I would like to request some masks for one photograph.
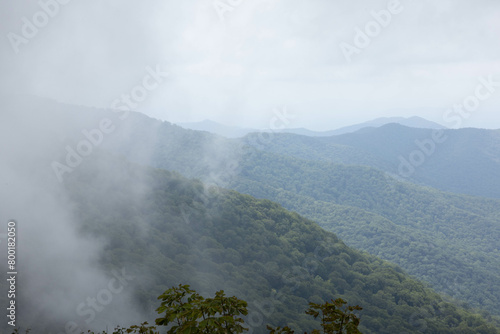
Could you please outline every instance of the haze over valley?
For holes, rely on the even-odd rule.
[[[4,36],[0,50],[0,227],[0,303],[4,312],[0,333],[60,334],[146,332],[151,333],[270,333],[313,332],[329,321],[336,326],[331,333],[500,333],[500,115],[499,4],[492,1],[361,1],[291,0],[150,2],[42,0],[0,3],[0,30]],[[322,312],[334,310],[332,319],[314,312],[323,306]]]

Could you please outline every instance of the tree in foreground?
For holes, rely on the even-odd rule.
[[[235,297],[226,297],[223,290],[217,291],[214,298],[205,298],[198,294],[195,290],[191,290],[189,285],[180,285],[167,290],[157,298],[162,300],[161,304],[157,311],[162,317],[156,319],[156,326],[150,326],[146,321],[139,326],[135,325],[128,328],[117,327],[111,334],[127,334],[131,333],[144,334],[159,334],[157,326],[165,326],[169,327],[167,334],[233,334],[242,333],[249,330],[243,327],[244,321],[240,316],[248,314],[246,302]],[[322,330],[314,330],[309,334],[362,334],[358,329],[360,319],[352,312],[363,309],[358,306],[346,306],[347,302],[339,298],[323,304],[309,303],[309,309],[305,312],[315,318],[320,317]],[[293,330],[287,326],[283,328],[274,328],[267,326],[271,334],[294,334]],[[19,330],[14,330],[14,334],[18,334]],[[104,330],[101,334],[108,334]],[[95,332],[88,331],[88,333],[92,334]]]
[[[162,301],[161,305],[157,310],[158,314],[166,313],[163,317],[156,319],[156,324],[166,326],[173,324],[173,326],[168,330],[167,334],[184,333],[189,334],[208,333],[219,333],[223,334],[236,333],[241,333],[248,330],[242,326],[244,322],[240,315],[248,315],[246,302],[235,297],[226,297],[223,290],[216,292],[215,297],[206,299],[194,291],[189,288],[189,285],[179,285],[168,290],[159,297]]]
[[[311,334],[318,334],[322,333],[327,334],[361,334],[358,327],[360,320],[353,312],[362,310],[361,306],[346,306],[347,302],[340,298],[322,304],[309,303],[310,306],[306,313],[316,318],[321,317],[321,323],[322,331],[316,329],[311,332]],[[267,328],[270,332],[270,334],[292,334],[295,332],[287,326],[283,328],[273,328],[267,325]]]
[[[226,334],[241,333],[249,329],[243,327],[244,322],[240,315],[248,315],[247,303],[235,297],[225,297],[223,290],[216,292],[215,298],[205,299],[186,285],[179,285],[168,290],[157,299],[162,299],[162,305],[156,310],[160,314],[165,313],[164,317],[156,319],[156,325],[167,325],[174,324],[167,333],[171,334],[184,333],[222,333]],[[358,329],[360,319],[352,312],[362,310],[361,306],[347,306],[347,302],[339,298],[323,304],[310,303],[306,313],[316,318],[320,317],[322,330],[313,330],[310,334],[362,334]],[[274,329],[274,328],[267,326],[271,334],[290,334],[295,332],[288,327]]]

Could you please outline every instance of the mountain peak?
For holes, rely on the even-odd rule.
[[[354,132],[367,127],[379,127],[387,124],[394,123],[414,128],[441,129],[445,129],[446,127],[418,116],[414,116],[410,117],[381,117],[365,122],[348,126],[333,130],[325,131],[315,131],[304,128],[305,127],[284,129],[276,131],[282,133],[289,133],[306,136],[315,137],[323,137]],[[225,137],[232,138],[242,137],[253,132],[259,132],[263,130],[226,125],[207,119],[199,122],[176,123],[181,127],[194,130],[211,132]]]

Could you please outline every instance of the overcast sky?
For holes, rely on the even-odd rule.
[[[327,130],[384,116],[407,116],[418,115],[450,127],[457,125],[500,129],[500,84],[485,86],[480,78],[500,83],[500,0],[400,0],[399,5],[377,0],[344,1],[332,0],[175,0],[132,1],[128,0],[58,0],[66,3],[54,7],[55,0],[27,1],[0,0],[0,32],[2,36],[0,47],[0,91],[33,94],[65,102],[107,108],[124,94],[147,92],[135,108],[153,117],[173,122],[197,121],[211,119],[225,124],[265,128],[273,117],[273,109],[285,106],[295,117],[288,127],[305,127],[315,130]],[[472,111],[460,115],[446,111],[465,100]],[[158,84],[148,77],[148,68],[162,71]],[[379,13],[382,24],[376,22],[372,12],[385,13],[392,9],[391,17]],[[358,35],[356,28],[369,31],[368,42]],[[141,89],[145,77],[148,90]]]

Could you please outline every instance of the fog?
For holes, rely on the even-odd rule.
[[[104,150],[126,155],[133,161],[144,164],[153,163],[158,145],[172,154],[170,169],[179,170],[190,176],[209,175],[204,179],[209,185],[227,186],[235,176],[240,152],[234,150],[221,137],[209,135],[200,147],[195,148],[200,166],[186,166],[172,157],[183,144],[169,130],[172,125],[152,119],[134,112],[77,107],[28,96],[2,96],[0,107],[0,149],[2,156],[0,163],[0,198],[1,202],[0,219],[5,224],[12,219],[17,223],[17,326],[34,328],[33,333],[44,333],[49,329],[54,333],[79,333],[90,328],[96,330],[111,329],[118,325],[125,326],[153,320],[155,305],[138,304],[137,292],[148,287],[147,283],[154,277],[147,266],[135,267],[134,261],[109,252],[109,245],[114,242],[95,232],[100,230],[100,225],[115,223],[113,235],[118,235],[133,222],[134,237],[143,238],[149,234],[149,226],[137,211],[132,210],[125,221],[121,221],[121,212],[133,207],[145,211],[147,198],[151,199],[152,189],[141,169],[134,170],[132,179],[126,164],[117,156],[99,155]],[[7,272],[7,253],[0,252],[0,270]],[[126,191],[116,196],[112,189],[127,183]],[[0,246],[6,250],[6,238],[1,234]],[[7,295],[2,293],[0,303],[7,305]],[[87,203],[98,197],[99,207]],[[192,277],[207,284],[215,284],[209,280]],[[110,262],[114,265],[125,263],[122,267],[109,267]],[[81,174],[86,181],[74,180]],[[2,282],[1,289],[8,292],[7,286]],[[85,208],[90,208],[95,212],[81,212]],[[3,331],[10,327],[2,323]],[[165,286],[173,282],[162,282]]]
[[[102,108],[93,112],[101,113],[107,108],[119,109],[122,113],[113,113],[114,126],[121,129],[112,135],[129,139],[136,125],[121,118],[129,108],[157,119],[176,123],[210,119],[224,124],[256,128],[268,128],[276,107],[285,106],[294,116],[288,127],[304,127],[314,130],[330,130],[380,117],[417,115],[450,127],[500,128],[500,44],[500,2],[492,0],[466,1],[437,0],[388,2],[384,1],[279,0],[215,1],[85,1],[41,0],[37,1],[1,1],[0,6],[0,98],[0,222],[15,219],[18,225],[19,282],[24,324],[43,319],[51,325],[57,324],[60,333],[79,325],[98,329],[116,324],[138,323],[145,315],[132,302],[133,289],[128,289],[117,277],[122,270],[132,274],[134,267],[106,270],[99,265],[100,255],[108,240],[91,238],[79,232],[80,223],[63,183],[55,175],[52,163],[63,156],[66,145],[77,143],[84,125],[99,126],[94,123],[78,123],[87,120],[89,108],[71,107],[73,114],[64,113],[64,104],[56,111],[53,104],[30,99],[32,95],[75,106]],[[215,170],[237,167],[227,165],[239,158],[230,157],[215,137],[201,148],[200,160]],[[447,124],[447,111],[477,94],[479,84],[484,98],[458,123]],[[378,20],[382,20],[377,31],[360,43],[359,31]],[[90,311],[88,298],[107,301],[101,312]],[[148,189],[139,189],[131,195],[139,203]],[[147,161],[151,151],[135,152],[139,161]],[[157,140],[152,133],[148,138],[151,149]],[[219,185],[226,186],[231,180],[219,180]],[[68,138],[68,129],[72,129],[75,136]],[[196,170],[185,173],[196,176]],[[45,117],[52,112],[58,117]]]
[[[100,265],[101,252],[106,243],[105,239],[91,238],[81,233],[81,218],[76,216],[75,203],[69,199],[63,182],[59,182],[50,166],[53,159],[61,154],[61,144],[69,139],[62,136],[68,124],[60,122],[65,118],[55,117],[48,122],[47,115],[57,115],[35,100],[38,104],[14,102],[4,98],[1,104],[2,110],[0,126],[0,149],[2,156],[0,167],[1,200],[0,219],[5,226],[10,219],[16,220],[17,268],[16,296],[17,310],[17,326],[34,328],[33,333],[49,328],[55,333],[74,333],[78,327],[82,329],[90,328],[101,329],[119,324],[125,325],[144,318],[142,312],[138,312],[132,301],[133,280],[139,278],[132,275],[134,268],[119,268],[104,270]],[[6,238],[1,238],[0,245],[5,251],[1,252],[1,270],[7,272]],[[2,282],[2,305],[5,305],[7,287]],[[139,188],[136,194],[132,193],[127,195],[140,202]],[[2,332],[11,327],[2,322]]]
[[[105,107],[140,83],[147,73],[146,68],[159,66],[170,76],[137,105],[136,109],[153,117],[174,122],[198,121],[209,119],[230,125],[259,128],[267,127],[274,107],[285,105],[298,116],[292,127],[305,127],[315,130],[329,130],[383,116],[421,116],[448,126],[443,118],[445,111],[474,93],[480,77],[494,76],[498,82],[500,69],[498,36],[500,32],[500,4],[493,0],[470,1],[462,0],[417,1],[402,0],[393,5],[389,1],[265,0],[232,2],[230,7],[226,1],[149,1],[140,5],[132,1],[63,1],[57,6],[50,0],[40,2],[52,4],[52,16],[45,23],[38,1],[2,2],[0,30],[3,36],[0,53],[1,79],[0,86],[3,91],[34,94],[74,104]],[[498,128],[500,96],[497,92],[479,106],[461,126]],[[41,22],[35,33],[24,27],[29,38],[23,37],[24,17],[32,23],[34,17]],[[377,27],[374,16],[388,10],[391,5],[395,12]],[[366,27],[373,29],[367,41],[357,35],[357,27],[364,32]]]

